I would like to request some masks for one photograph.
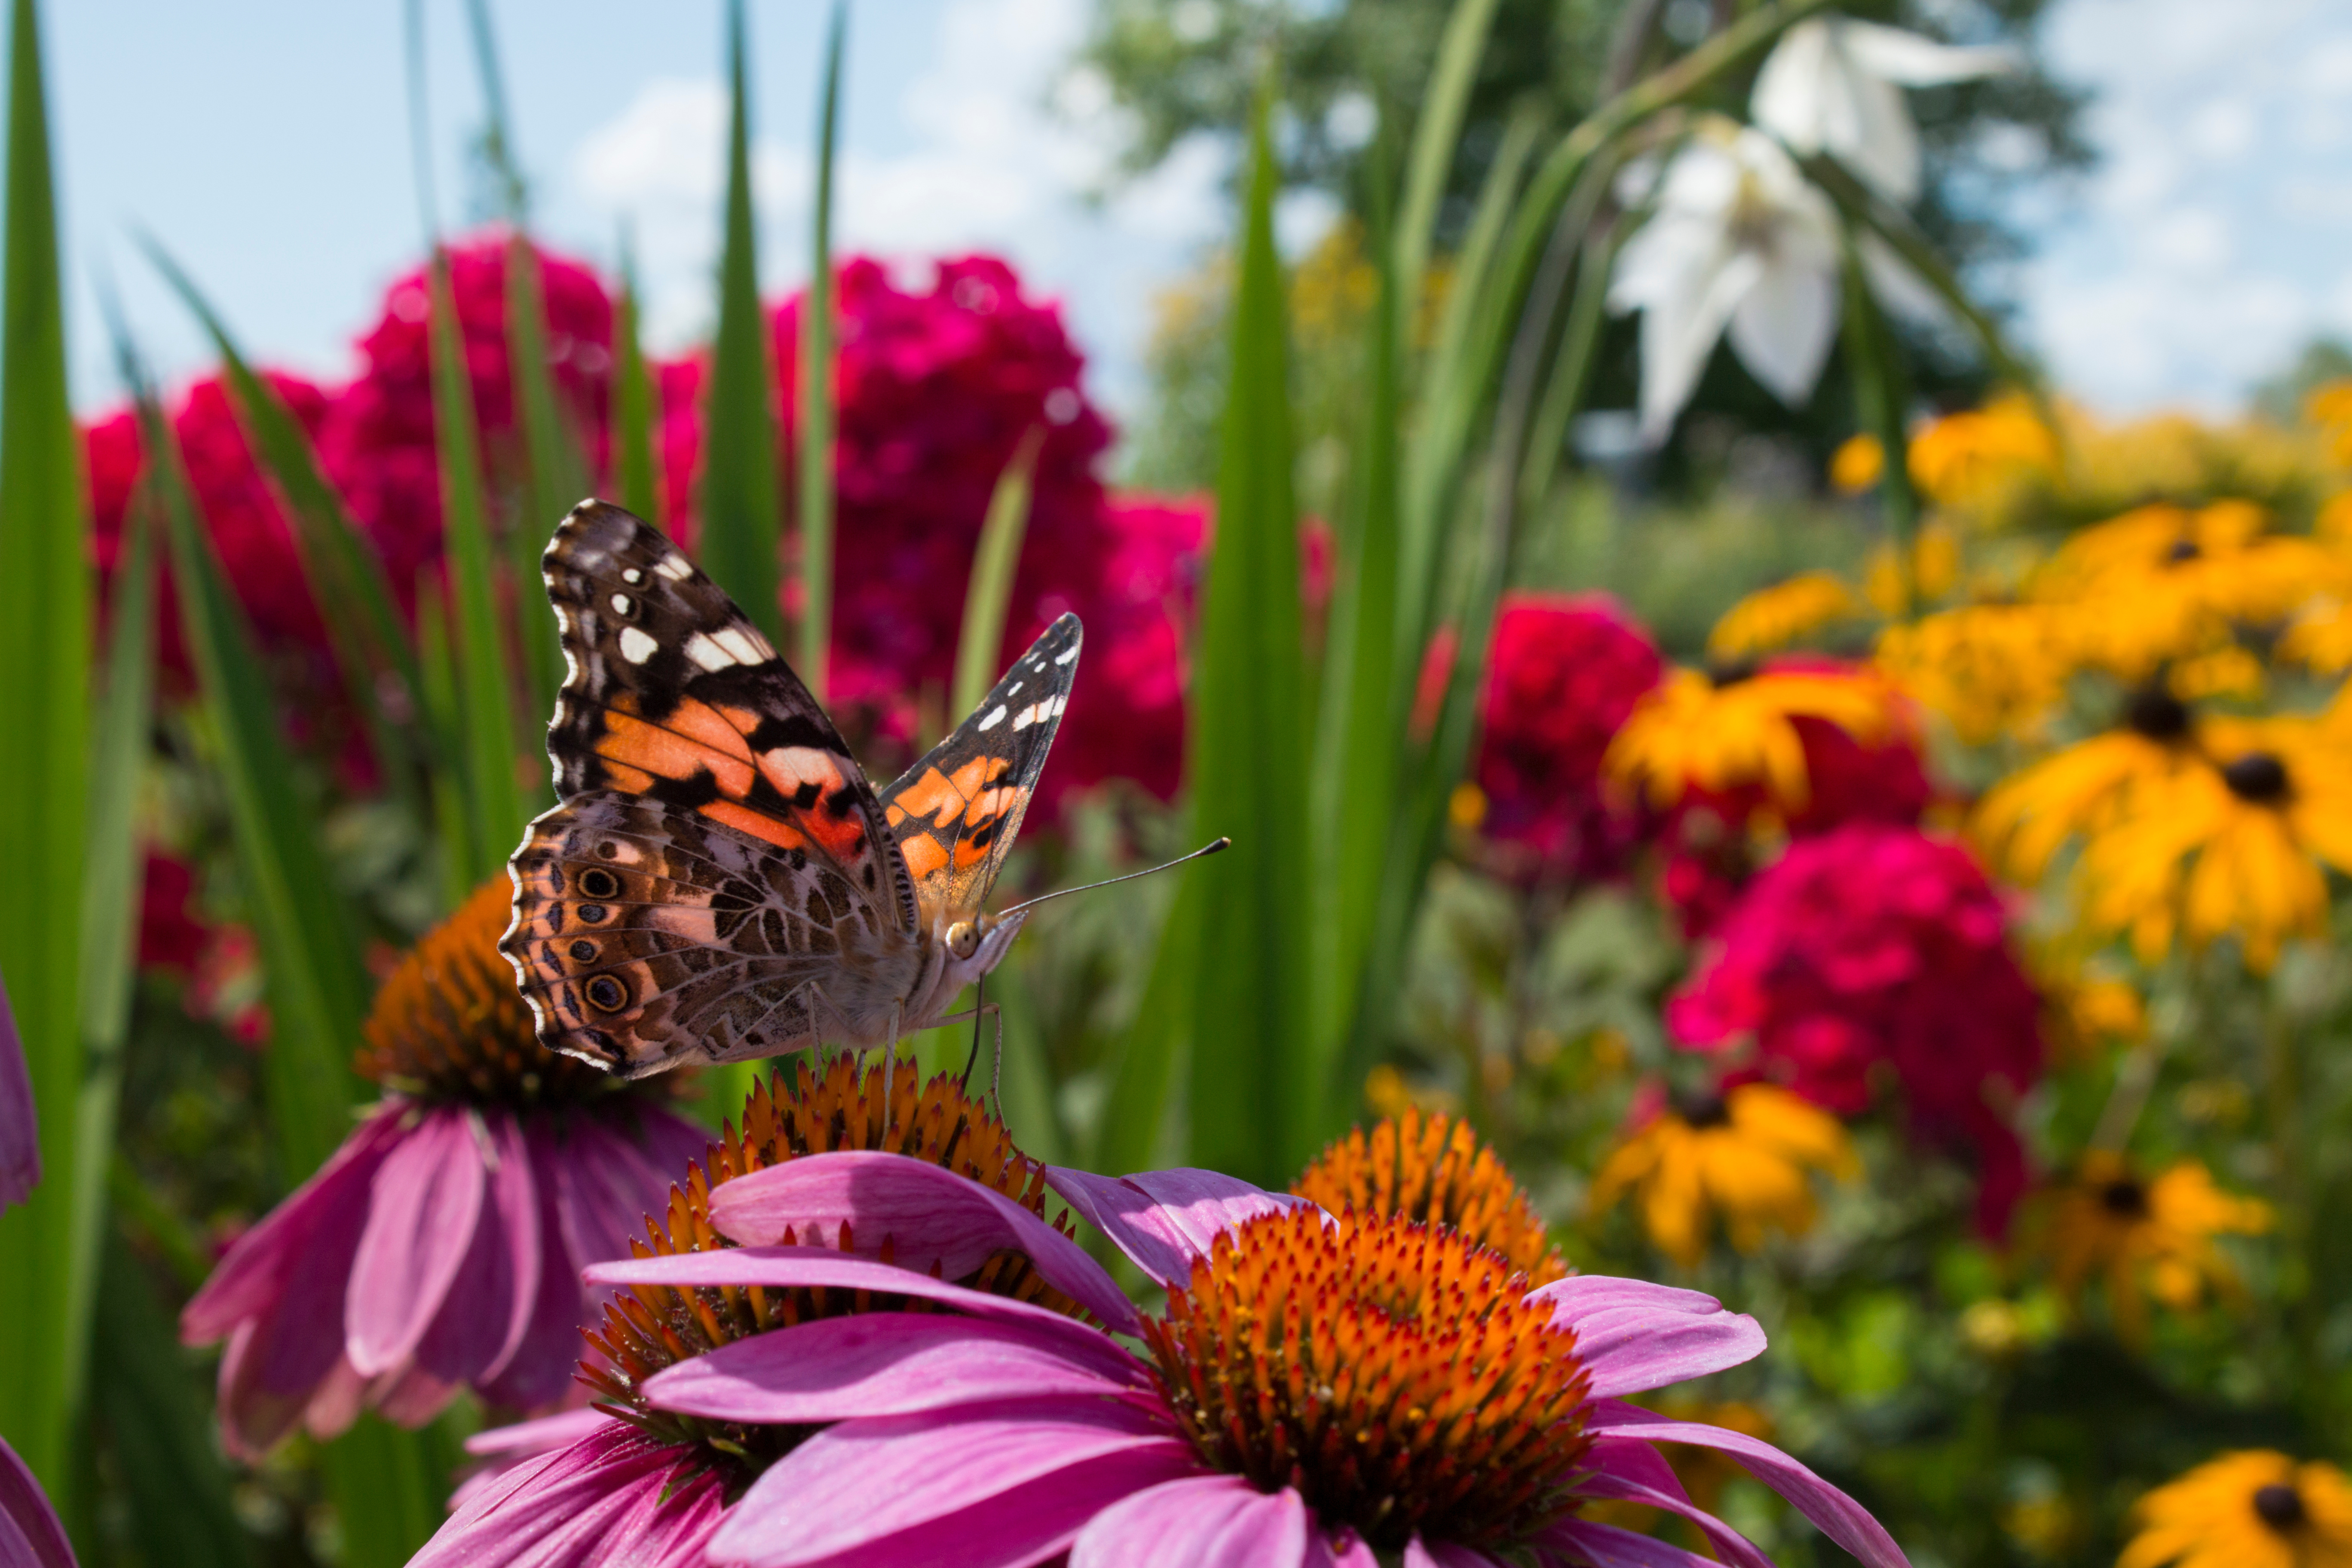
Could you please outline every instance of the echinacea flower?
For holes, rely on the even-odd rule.
[[[37,1479],[5,1439],[0,1439],[0,1568],[76,1568],[76,1558],[58,1516]]]
[[[1657,684],[1663,667],[1656,647],[1619,605],[1602,595],[1514,594],[1505,595],[1498,609],[1483,700],[1481,736],[1474,776],[1486,802],[1480,825],[1489,839],[1529,851],[1541,869],[1563,876],[1596,877],[1616,870],[1637,838],[1640,816],[1602,789],[1601,763],[1616,732],[1643,695]]]
[[[1708,634],[1707,651],[1710,658],[1728,663],[1782,649],[1819,630],[1865,614],[1868,608],[1847,583],[1831,572],[1817,570],[1805,572],[1747,595],[1722,616]]]
[[[2297,717],[2252,721],[2211,720],[2200,731],[2201,756],[2135,791],[2124,810],[2086,846],[2081,865],[2086,920],[2101,930],[2128,932],[2140,957],[2153,963],[2180,934],[2195,948],[2231,935],[2256,973],[2268,971],[2284,940],[2323,932],[2327,918],[2326,868],[2352,873],[2352,745],[2323,723]]]
[[[1568,1270],[1535,1208],[1492,1148],[1481,1144],[1467,1121],[1408,1106],[1400,1114],[1332,1142],[1291,1186],[1291,1193],[1329,1212],[1396,1216],[1446,1226],[1500,1256],[1539,1286],[1564,1276]]]
[[[2134,1508],[2137,1531],[2116,1562],[2121,1568],[2352,1568],[2352,1486],[2336,1466],[2316,1461],[2298,1464],[2286,1454],[2267,1450],[2227,1452],[2145,1495]]]
[[[2085,1284],[2099,1277],[2118,1333],[2127,1343],[2144,1343],[2147,1330],[2147,1297],[2177,1312],[2199,1307],[2210,1291],[2228,1296],[2240,1290],[2236,1272],[2213,1242],[2217,1235],[2262,1235],[2273,1221],[2268,1204],[2227,1194],[2217,1186],[2204,1165],[2193,1160],[2179,1161],[2153,1178],[2142,1174],[2125,1155],[2096,1150],[2085,1155],[2072,1178],[2051,1194],[2036,1237],[2037,1248],[2051,1259],[2056,1287],[2077,1305]]]
[[[8,1001],[4,980],[0,980],[0,1210],[23,1201],[40,1182],[42,1173],[36,1105],[21,1041]]]
[[[775,1274],[752,1291],[701,1288],[700,1277],[671,1286],[635,1279],[606,1306],[581,1370],[596,1406],[484,1434],[467,1446],[501,1468],[468,1483],[452,1516],[415,1564],[587,1568],[702,1563],[712,1535],[748,1487],[813,1433],[814,1423],[700,1418],[653,1406],[646,1387],[660,1375],[784,1331],[884,1312],[948,1312],[969,1323],[999,1315],[1077,1326],[1079,1317],[1132,1310],[1061,1229],[1045,1224],[1045,1168],[1016,1149],[1003,1124],[948,1075],[923,1085],[911,1061],[892,1069],[887,1121],[884,1069],[842,1058],[821,1068],[796,1060],[775,1085],[756,1084],[740,1120],[688,1173],[629,1250],[652,1267],[715,1268],[742,1241],[784,1244],[755,1250],[849,1268],[856,1277],[812,1276],[803,1289]]]
[[[2008,1109],[2038,1078],[2042,1064],[2039,999],[2009,942],[2007,908],[1965,847],[1911,829],[1856,823],[1797,843],[1751,882],[1717,931],[1713,950],[1667,1008],[1668,1026],[1685,1047],[1717,1053],[1753,1051],[1746,1069],[1843,1117],[1864,1113],[1886,1080],[1899,1087],[1910,1123],[1929,1139],[1970,1144],[1979,1163],[1978,1224],[1997,1236],[2025,1184],[2023,1155]]]
[[[563,1398],[594,1298],[578,1280],[584,1265],[625,1254],[629,1237],[707,1139],[643,1091],[541,1047],[497,942],[510,917],[511,889],[503,874],[476,891],[450,920],[426,934],[380,987],[356,1064],[385,1094],[321,1170],[234,1245],[182,1315],[182,1337],[192,1345],[226,1338],[217,1398],[225,1442],[239,1456],[258,1456],[299,1426],[331,1436],[367,1407],[402,1424],[423,1424],[467,1387],[499,1407],[541,1409]]]
[[[1916,130],[1900,88],[1949,84],[2017,68],[2017,51],[2001,46],[1954,47],[1906,30],[1842,16],[1818,16],[1801,21],[1783,34],[1758,74],[1749,102],[1753,121],[1801,155],[1828,153],[1891,201],[1908,205],[1921,194],[1922,163]]]
[[[1843,1128],[1837,1120],[1785,1089],[1760,1082],[1653,1096],[1637,1111],[1637,1121],[1594,1175],[1589,1205],[1598,1215],[1632,1194],[1652,1242],[1685,1268],[1696,1268],[1704,1257],[1717,1215],[1733,1247],[1745,1253],[1759,1251],[1770,1231],[1799,1237],[1811,1229],[1818,1213],[1811,1173],[1819,1170],[1849,1181],[1860,1169]]]
[[[1689,1519],[1727,1561],[1760,1564],[1756,1548],[1689,1501],[1654,1443],[1723,1449],[1872,1568],[1905,1563],[1891,1537],[1853,1501],[1768,1443],[1635,1407],[1621,1398],[1739,1363],[1764,1348],[1758,1326],[1704,1295],[1625,1279],[1576,1276],[1534,1289],[1503,1258],[1448,1229],[1393,1216],[1337,1215],[1201,1172],[1159,1172],[1116,1180],[1056,1169],[1054,1186],[1169,1293],[1165,1313],[1142,1317],[1108,1293],[1108,1277],[1030,1213],[949,1172],[881,1155],[815,1157],[740,1180],[717,1221],[739,1236],[778,1235],[787,1217],[830,1210],[819,1235],[866,1231],[926,1189],[942,1236],[962,1227],[968,1250],[1012,1245],[1055,1256],[1060,1288],[1092,1306],[1110,1331],[824,1248],[776,1245],[599,1266],[591,1277],[617,1284],[745,1294],[819,1284],[939,1301],[964,1313],[877,1311],[782,1328],[683,1362],[644,1384],[650,1407],[698,1421],[819,1427],[754,1479],[709,1539],[709,1562],[779,1568],[845,1562],[1011,1568],[1067,1557],[1071,1568],[1186,1568],[1204,1563],[1368,1568],[1382,1557],[1486,1568],[1507,1553],[1543,1564],[1684,1568],[1705,1559],[1577,1514],[1586,1498],[1644,1502]]]

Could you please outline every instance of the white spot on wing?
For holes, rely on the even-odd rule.
[[[694,662],[705,670],[715,671],[728,668],[737,662],[733,655],[709,634],[697,632],[686,643],[686,652]]]
[[[610,604],[614,612],[621,616],[628,616],[634,613],[634,602],[628,595],[615,593],[610,598]]]
[[[977,727],[980,731],[988,731],[1004,720],[1006,713],[1006,708],[1001,704],[981,720]],[[1019,727],[1018,721],[1015,727]]]
[[[762,662],[765,658],[744,629],[730,626],[710,635],[710,639],[728,653],[736,662],[746,665],[755,665]]]
[[[656,651],[658,645],[654,637],[635,626],[623,628],[618,640],[620,652],[625,660],[633,664],[642,665]]]
[[[1079,648],[1075,646],[1056,657],[1054,662],[1057,665],[1066,665],[1078,658]]]
[[[644,576],[643,571],[634,566],[624,570],[621,574],[624,581],[633,585],[642,583]]]
[[[658,574],[674,581],[683,581],[690,577],[693,569],[688,562],[679,553],[672,552],[656,563],[654,569]]]

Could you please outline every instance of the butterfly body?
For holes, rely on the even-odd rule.
[[[587,501],[560,525],[543,563],[568,667],[549,733],[561,804],[533,822],[511,862],[516,919],[502,941],[546,1045],[634,1078],[691,1061],[734,1061],[824,1044],[869,1048],[934,1023],[1008,950],[1022,918],[992,922],[980,909],[1016,832],[1075,676],[1081,632],[1071,616],[1053,625],[958,731],[878,796],[822,710],[760,632],[659,531],[619,509]]]

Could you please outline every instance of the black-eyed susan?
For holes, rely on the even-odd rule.
[[[2321,1462],[2301,1463],[2276,1450],[2249,1450],[2225,1453],[2145,1495],[2134,1508],[2137,1532],[2117,1561],[2119,1568],[2352,1568],[2352,1487],[2336,1467]]]
[[[2060,464],[2056,443],[2028,399],[2011,394],[1995,399],[1979,409],[1960,412],[1935,420],[1911,438],[1906,465],[1914,484],[1933,500],[1942,504],[1973,505],[2023,479],[2054,473]]]
[[[2147,1036],[2147,1012],[2139,991],[2124,980],[2077,965],[2036,963],[2036,988],[2043,1002],[2044,1035],[2057,1061],[2089,1062],[2107,1045],[2137,1045]]]
[[[1846,438],[1832,453],[1827,473],[1832,486],[1845,495],[1858,495],[1879,483],[1885,470],[1885,448],[1876,437],[1864,432]]]
[[[1947,524],[1931,523],[1921,529],[1906,551],[1899,551],[1893,543],[1883,543],[1873,550],[1864,574],[1864,594],[1871,605],[1885,616],[1905,616],[1923,604],[1937,602],[1949,595],[1959,580],[1961,561],[1958,533]]]
[[[1618,731],[1604,760],[1604,773],[1618,783],[1643,790],[1654,806],[1670,807],[1693,788],[1721,794],[1757,784],[1782,813],[1801,812],[1811,800],[1803,740],[1793,721],[1800,717],[1818,718],[1867,744],[1884,740],[1903,727],[1901,698],[1889,682],[1868,668],[1822,665],[1707,674],[1678,668],[1640,701]]]
[[[1818,1215],[1812,1173],[1822,1171],[1849,1180],[1859,1169],[1845,1131],[1836,1119],[1780,1087],[1751,1082],[1723,1091],[1709,1090],[1667,1095],[1651,1117],[1631,1131],[1604,1162],[1595,1178],[1589,1201],[1596,1215],[1632,1194],[1653,1244],[1687,1268],[1703,1259],[1714,1223],[1718,1216],[1732,1246],[1744,1252],[1756,1252],[1771,1231],[1800,1237],[1811,1229]]]
[[[2051,1262],[2053,1284],[2076,1308],[2092,1279],[2100,1280],[2117,1334],[2131,1344],[2146,1341],[2148,1299],[2173,1311],[2192,1311],[2211,1296],[2232,1298],[2242,1293],[2236,1272],[2214,1241],[2218,1236],[2263,1234],[2273,1221],[2269,1205],[2222,1191],[2201,1163],[2181,1160],[2151,1178],[2114,1151],[2094,1151],[2084,1157],[2073,1177],[2047,1194],[2034,1233],[2036,1247]]]
[[[2352,872],[2352,739],[2320,721],[2296,717],[2251,721],[2210,720],[2199,729],[2199,752],[2186,764],[2138,783],[2122,811],[2088,842],[2082,860],[2085,917],[2095,929],[2128,932],[2140,957],[2153,963],[2180,936],[2195,948],[2231,935],[2257,973],[2268,970],[2284,939],[2320,934],[2327,918],[2326,868]]]
[[[1886,627],[1880,636],[1874,656],[1876,666],[1920,707],[1943,717],[1961,742],[1979,746],[2004,737],[2029,739],[2037,733],[2063,697],[2071,662],[2064,616],[2042,605],[1989,604],[1959,607]]]
[[[1867,608],[1848,583],[1831,572],[1819,570],[1804,572],[1746,595],[1723,615],[1709,633],[1707,651],[1711,658],[1727,662],[1752,658],[1790,647],[1821,629],[1865,615]]]
[[[2124,702],[2115,728],[2057,752],[2011,775],[1985,797],[1975,816],[1975,835],[1990,855],[2013,877],[2023,882],[2038,881],[2061,847],[2074,837],[2101,831],[2127,814],[2133,792],[2152,788],[2195,764],[2198,720],[2162,680],[2143,686]]]

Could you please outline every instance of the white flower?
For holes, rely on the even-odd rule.
[[[1922,179],[1918,135],[1899,88],[1943,84],[2018,68],[2019,56],[2007,47],[1954,47],[1907,31],[1842,17],[1811,18],[1789,29],[1761,68],[1749,102],[1752,120],[1801,156],[1827,152],[1888,199],[1908,205],[1920,193]]]
[[[1662,441],[1696,386],[1718,338],[1727,332],[1744,366],[1785,403],[1796,405],[1811,394],[1835,334],[1840,308],[1840,254],[1835,215],[1828,199],[1808,183],[1780,144],[1754,129],[1710,119],[1669,163],[1657,187],[1654,214],[1619,253],[1608,300],[1612,310],[1643,310],[1641,424],[1644,439]]]

